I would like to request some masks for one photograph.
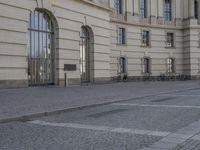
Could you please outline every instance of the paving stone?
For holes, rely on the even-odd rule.
[[[0,124],[0,150],[73,150],[163,150],[200,150],[198,136],[193,134],[200,129],[200,121],[194,122],[200,119],[200,109],[199,93],[200,89],[192,89],[200,85],[196,82],[166,82],[124,83],[104,85],[96,85],[85,87],[57,88],[36,88],[5,90],[0,90],[0,117],[7,117],[43,111],[53,111],[51,110],[98,104],[108,102],[114,102],[120,100],[135,104],[143,104],[148,106],[144,108],[139,106],[133,107],[112,106],[110,105],[99,106],[82,109],[78,109],[64,113],[41,118],[44,120],[54,123],[55,127],[45,126],[40,126],[27,123],[14,122],[7,124]],[[151,108],[151,104],[156,104],[157,108]],[[155,96],[142,97],[150,94]],[[160,109],[159,105],[167,106]],[[66,126],[66,122],[72,122]],[[178,131],[184,134],[175,133]],[[165,95],[159,94],[164,92]],[[172,108],[169,106],[177,106]],[[127,111],[119,111],[119,109]],[[165,139],[161,137],[166,136]],[[182,106],[188,106],[187,108]],[[167,134],[173,132],[173,134]],[[189,88],[190,90],[185,90]]]
[[[166,143],[160,141],[158,142],[157,142],[154,144],[150,146],[150,148],[154,148],[167,149],[171,149],[177,146],[177,143],[166,142]]]
[[[199,131],[200,133],[200,131],[195,128],[187,127],[189,128],[184,128],[177,131],[176,133],[178,134],[191,135],[197,134]]]
[[[186,139],[176,138],[170,137],[166,137],[162,139],[161,138],[160,142],[169,143],[167,142],[173,143],[177,143],[178,144],[182,143],[186,141]]]
[[[100,104],[108,102],[115,102],[121,100],[126,100],[150,95],[163,94],[190,89],[194,88],[199,87],[198,83],[195,81],[182,82],[176,81],[174,82],[134,82],[120,83],[100,85],[82,86],[71,87],[63,88],[59,88],[37,87],[33,88],[11,89],[1,89],[0,92],[0,119],[3,119],[38,113],[45,112],[49,112],[57,110],[62,110],[68,108],[80,107],[89,105],[94,104]]]
[[[32,124],[22,123],[11,123],[5,124],[0,125],[0,150],[19,150],[14,147],[20,147],[20,150],[140,150],[153,144],[161,139],[161,137],[142,135],[128,134],[120,133],[105,131],[98,131],[81,129],[77,129],[58,127],[40,126]]]
[[[200,141],[192,140],[190,139],[180,144],[171,150],[200,150]]]
[[[141,150],[166,150],[166,149],[154,148],[145,148],[143,149]]]
[[[193,140],[199,140],[200,142],[200,135],[197,135],[191,138]]]
[[[169,135],[166,137],[172,138],[170,137],[174,138],[183,139],[188,139],[194,135],[181,134],[177,133],[173,133]]]
[[[161,136],[161,137],[166,136],[170,134],[170,132],[161,132],[157,131],[153,131],[149,133],[148,134],[148,135]]]

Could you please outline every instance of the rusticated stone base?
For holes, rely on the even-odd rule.
[[[19,88],[28,87],[28,80],[0,80],[0,88]]]
[[[72,79],[68,79],[66,82],[65,79],[59,79],[59,83],[57,84],[61,87],[64,87],[66,84],[66,86],[70,85],[68,86],[73,85],[80,85],[80,78],[74,78]]]

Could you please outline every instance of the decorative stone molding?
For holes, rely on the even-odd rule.
[[[157,17],[157,24],[160,25],[164,25],[164,18],[162,17]]]
[[[112,13],[111,13],[110,17],[113,19],[117,19],[119,21],[125,22],[123,21],[127,20],[126,14],[116,15],[118,14]]]
[[[157,20],[156,16],[150,16],[150,24],[152,24],[156,25],[157,21]]]
[[[36,0],[37,8],[45,8],[49,10],[51,9],[52,4],[51,0]]]
[[[164,21],[164,25],[169,26],[174,26],[175,24],[175,22],[173,21]]]
[[[140,23],[144,25],[149,25],[150,23],[150,18],[140,18]]]
[[[175,21],[176,26],[183,26],[183,20],[180,18],[176,18]]]

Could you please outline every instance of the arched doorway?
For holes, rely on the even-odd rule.
[[[54,29],[54,25],[52,20],[49,15],[45,11],[41,10],[36,10],[30,14],[30,19],[28,25],[29,40],[28,41],[28,71],[29,85],[32,86],[37,85],[41,85],[54,84],[55,80],[54,75],[55,77],[55,46]]]
[[[94,81],[94,54],[93,50],[94,48],[93,44],[94,42],[92,29],[91,28],[87,26],[83,26],[82,29],[80,37],[81,38],[80,51],[80,61],[81,59],[80,65],[81,79],[81,83],[89,83]]]

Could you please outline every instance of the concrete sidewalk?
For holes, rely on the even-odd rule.
[[[100,85],[82,86],[63,88],[41,87],[37,87],[18,89],[0,89],[0,122],[8,122],[14,120],[19,120],[27,117],[33,117],[51,114],[78,108],[93,106],[97,105],[106,104],[119,101],[123,101],[140,97],[144,97],[153,95],[157,95],[165,93],[169,93],[177,91],[182,91],[191,89],[200,88],[200,85],[198,81],[171,81],[167,82],[139,82],[119,83]]]

